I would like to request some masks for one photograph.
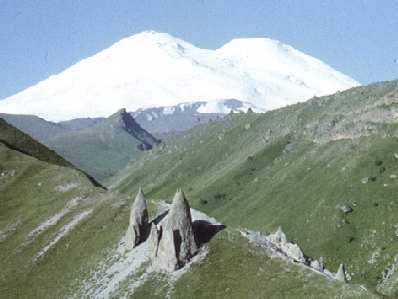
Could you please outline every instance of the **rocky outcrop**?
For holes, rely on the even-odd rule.
[[[287,242],[287,238],[284,232],[283,232],[281,227],[279,226],[277,230],[274,234],[270,234],[269,237],[270,241],[277,244],[286,244]]]
[[[136,196],[135,200],[131,209],[129,226],[127,232],[127,243],[130,248],[134,248],[135,247],[146,240],[148,236],[151,227],[149,221],[147,206],[145,198],[141,188],[140,188]]]
[[[198,247],[195,241],[189,204],[185,197],[184,193],[180,190],[178,190],[174,197],[172,205],[167,216],[166,222],[164,226],[157,226],[153,224],[151,231],[150,241],[151,243],[150,247],[153,254],[153,266],[159,270],[172,271],[176,270],[182,267],[191,260],[197,251]]]
[[[275,233],[268,236],[269,241],[272,243],[283,252],[290,258],[298,262],[306,263],[307,262],[302,251],[298,245],[287,241],[287,237],[280,226]]]
[[[319,260],[313,259],[315,260],[311,260],[309,264],[311,268],[312,268],[317,271],[323,273],[325,269],[323,259],[323,257],[322,256]]]
[[[130,113],[127,112],[126,109],[120,109],[116,114],[120,126],[131,135],[141,142],[137,147],[138,149],[143,150],[150,150],[155,146],[161,143],[161,141],[142,128],[135,120]]]
[[[258,232],[246,230],[241,231],[242,235],[249,239],[249,241],[264,248],[269,252],[271,256],[275,256],[292,262],[292,261],[302,266],[310,269],[331,279],[335,279],[344,282],[348,282],[350,279],[346,273],[344,265],[341,264],[336,274],[332,273],[326,268],[322,257],[318,260],[305,256],[300,248],[297,244],[289,242],[285,234],[280,226],[275,233],[267,235]]]
[[[335,275],[335,279],[342,282],[347,282],[347,279],[346,272],[344,264],[340,264],[339,268],[336,274]]]

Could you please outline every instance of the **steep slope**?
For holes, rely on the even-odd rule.
[[[128,192],[140,185],[149,191],[150,196],[157,197],[172,193],[179,186],[185,186],[193,205],[232,227],[246,227],[254,230],[270,232],[281,226],[288,235],[303,248],[305,254],[314,257],[324,257],[327,267],[336,271],[340,263],[345,263],[353,282],[365,284],[369,288],[393,296],[398,294],[395,273],[398,248],[396,232],[396,216],[398,207],[395,202],[395,195],[398,190],[398,80],[355,88],[330,96],[319,98],[263,114],[242,114],[230,115],[222,121],[198,126],[184,134],[165,141],[166,146],[135,162],[115,181],[114,188],[122,192]]]
[[[73,131],[56,136],[47,141],[47,144],[61,155],[100,181],[112,175],[117,171],[125,166],[130,160],[139,156],[145,150],[149,150],[161,142],[139,126],[128,112],[123,109],[95,125],[85,129]]]
[[[0,102],[0,111],[4,113],[25,114],[33,114],[49,120],[66,120],[74,118],[107,116],[120,107],[125,107],[130,111],[149,107],[174,105],[186,101],[214,100],[236,98],[266,109],[272,109],[305,100],[315,95],[325,95],[357,85],[354,80],[334,70],[322,62],[275,40],[264,38],[234,40],[217,50],[200,49],[184,41],[166,34],[151,31],[138,34],[121,40],[110,47],[29,88]],[[213,106],[210,113],[218,113],[217,106]]]
[[[39,160],[61,166],[66,166],[71,167],[72,165],[61,157],[56,153],[33,139],[28,135],[20,131],[6,122],[4,119],[0,118],[0,142],[6,146],[17,151],[27,154]]]
[[[97,188],[95,182],[53,152],[18,130],[0,119],[0,263],[1,270],[0,279],[1,297],[7,298],[26,297],[41,297],[36,292],[26,293],[25,291],[34,285],[49,289],[42,275],[47,276],[50,281],[52,276],[66,270],[65,266],[61,271],[51,270],[55,273],[43,271],[42,260],[51,255],[61,242],[65,248],[65,238],[74,231],[75,227],[86,220],[91,214],[93,208],[97,203],[98,198],[103,197],[105,191],[101,188]]]
[[[70,132],[88,128],[93,126],[99,123],[105,119],[103,118],[93,118],[75,119],[67,121],[57,123],[49,121],[33,115],[29,115],[11,114],[0,113],[0,117],[16,128],[29,135],[38,141],[48,146],[49,139],[50,140],[56,136]]]
[[[149,265],[141,259],[144,248],[138,247],[136,251],[126,251],[124,243],[132,200],[131,194],[113,193],[94,186],[83,174],[72,167],[50,162],[53,158],[43,158],[44,154],[53,155],[50,151],[43,150],[39,159],[27,153],[35,141],[28,138],[26,143],[12,143],[8,132],[14,129],[13,135],[25,136],[13,127],[1,125],[0,132],[13,145],[13,149],[0,142],[0,279],[1,298],[107,298],[111,296],[137,298],[163,298],[167,296],[173,298],[240,298],[248,294],[252,297],[275,297],[281,294],[288,298],[328,298],[332,295],[347,298],[376,298],[367,290],[355,285],[348,285],[327,279],[297,265],[278,259],[272,259],[262,250],[250,244],[233,229],[220,232],[204,252],[201,262],[192,264],[171,276],[151,273]],[[149,212],[151,217],[155,216],[154,203],[157,199],[149,199]],[[192,216],[200,218],[203,214],[196,211]]]
[[[69,129],[60,124],[48,121],[36,116],[32,115],[21,115],[0,113],[0,117],[16,128],[31,136],[35,139],[43,143],[54,136],[60,134],[64,133],[69,131]]]

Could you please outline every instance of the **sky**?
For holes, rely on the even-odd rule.
[[[11,95],[65,69],[69,66],[108,47],[122,38],[147,30],[165,32],[185,40],[199,47],[216,49],[234,38],[243,37],[267,37],[279,40],[321,60],[363,84],[375,81],[398,79],[398,0],[332,0],[328,1],[316,0],[166,0],[67,0],[0,0],[0,99]]]

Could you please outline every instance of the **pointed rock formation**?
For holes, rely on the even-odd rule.
[[[180,190],[177,190],[167,217],[167,221],[163,228],[157,229],[152,229],[151,237],[152,243],[152,247],[156,252],[153,262],[154,266],[162,270],[173,271],[182,267],[187,264],[197,251],[197,246],[194,239],[190,209],[188,202],[185,197],[184,193]]]
[[[127,232],[127,243],[130,248],[134,248],[135,247],[146,240],[148,236],[151,227],[150,226],[148,212],[146,203],[143,192],[140,188],[137,194],[131,210],[130,217],[130,221],[129,226]]]
[[[340,264],[339,268],[336,274],[335,275],[335,279],[342,282],[347,282],[346,272],[344,264]]]

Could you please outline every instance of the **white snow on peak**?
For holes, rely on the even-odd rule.
[[[332,93],[358,85],[356,81],[334,70],[326,64],[291,47],[274,40],[263,38],[235,39],[216,50],[202,49],[168,34],[146,31],[121,40],[110,47],[73,65],[64,71],[1,101],[0,102],[0,113],[35,114],[48,120],[57,121],[81,117],[91,117],[108,116],[121,107],[126,107],[128,111],[159,106],[173,106],[183,101],[214,100],[235,98],[265,109],[273,109],[308,99],[315,95],[319,96]]]
[[[172,115],[176,113],[184,113],[184,112],[197,114],[198,113],[203,114],[208,113],[227,114],[231,112],[247,112],[249,108],[258,113],[265,112],[265,110],[252,104],[248,102],[244,102],[233,99],[223,99],[218,100],[189,102],[180,103],[176,105],[172,106],[158,107],[154,107],[146,109],[139,109],[133,113],[136,115],[143,114],[149,122],[159,117],[157,113],[152,110],[156,109],[160,114],[167,115]]]
[[[164,107],[163,110],[163,114],[170,115],[168,114],[172,114],[176,111],[175,107],[171,106],[173,107]]]
[[[263,111],[265,110],[255,106],[250,103],[246,102],[239,102],[240,106],[232,107],[228,104],[228,100],[221,100],[217,101],[211,101],[205,102],[198,107],[197,112],[200,113],[216,113],[227,114],[232,111],[235,112],[247,112],[250,107],[254,112],[265,112]]]

